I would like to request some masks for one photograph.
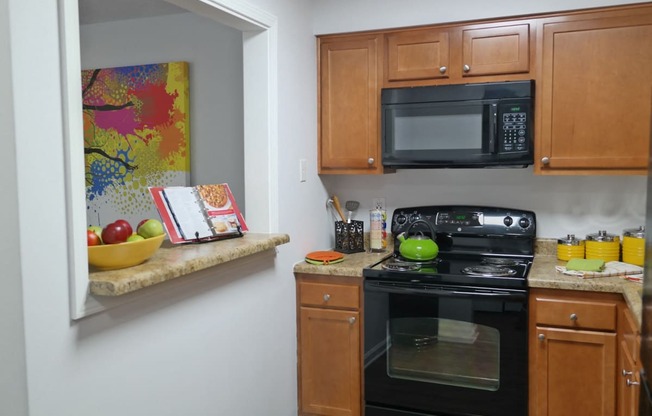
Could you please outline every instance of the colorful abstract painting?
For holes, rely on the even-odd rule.
[[[158,214],[148,191],[149,186],[189,185],[189,123],[188,64],[184,62],[167,63],[122,67],[82,70],[82,89],[87,211],[87,224],[103,226],[122,218],[136,224],[143,218],[157,218]]]

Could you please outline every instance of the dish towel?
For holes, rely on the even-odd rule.
[[[598,272],[603,271],[605,264],[604,260],[598,259],[587,259],[571,258],[565,266],[567,270],[581,271]]]
[[[569,270],[567,266],[571,263],[571,260],[566,266],[556,266],[555,268],[557,272],[567,275],[576,276],[584,279],[588,278],[609,277],[617,276],[625,278],[628,280],[637,281],[641,281],[643,274],[643,267],[637,266],[632,264],[616,261],[606,262],[602,271]]]

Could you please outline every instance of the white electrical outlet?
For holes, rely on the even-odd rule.
[[[299,176],[300,182],[306,182],[307,170],[307,160],[305,159],[300,159],[300,166],[299,164],[300,169]]]
[[[372,209],[379,209],[384,210],[385,208],[385,198],[374,198],[372,201]]]

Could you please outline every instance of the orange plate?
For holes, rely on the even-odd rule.
[[[315,261],[323,262],[323,264],[328,264],[328,263],[343,259],[343,254],[338,252],[332,251],[315,251],[307,254],[304,258]]]

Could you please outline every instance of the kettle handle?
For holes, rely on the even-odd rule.
[[[435,239],[436,238],[435,231],[430,222],[426,221],[422,219],[418,219],[411,224],[410,225],[405,231],[405,235],[409,237],[409,232],[412,228],[415,225],[421,223],[425,224],[427,226],[431,233],[431,239]]]

